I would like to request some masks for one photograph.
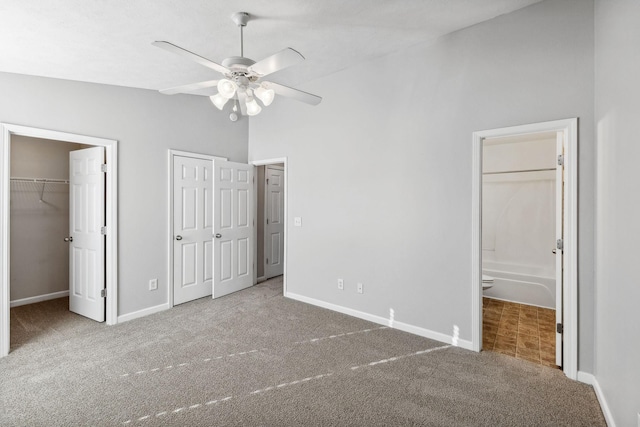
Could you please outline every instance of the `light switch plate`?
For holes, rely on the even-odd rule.
[[[294,225],[297,227],[301,227],[301,217],[295,217],[294,220]]]

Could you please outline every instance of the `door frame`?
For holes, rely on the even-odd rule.
[[[281,157],[279,158],[275,158],[250,161],[250,164],[254,166],[267,166],[277,164],[282,164],[284,169],[284,225],[285,223],[284,232],[285,233],[284,240],[283,271],[283,295],[287,297],[287,280],[288,240],[289,236],[288,223],[288,170],[288,157]],[[254,227],[254,240],[256,243],[254,250],[254,259],[257,259],[257,227]],[[258,184],[256,179],[254,195],[254,208],[257,212],[258,207],[257,198],[257,186]],[[253,279],[254,285],[257,284],[257,268],[254,268],[254,277]]]
[[[174,259],[173,247],[174,223],[174,213],[173,183],[174,175],[173,166],[175,157],[186,157],[204,160],[210,160],[213,168],[213,159],[217,160],[228,161],[228,158],[206,154],[183,151],[180,150],[168,149],[168,195],[169,199],[168,206],[168,233],[167,237],[168,245],[168,274],[167,278],[168,308],[174,307],[173,278],[174,269],[173,265]]]
[[[564,170],[564,197],[563,240],[564,244],[563,255],[563,299],[562,303],[563,313],[563,370],[566,376],[572,379],[577,380],[578,324],[578,302],[577,263],[578,255],[577,234],[578,214],[577,194],[578,182],[577,178],[578,164],[578,118],[566,119],[473,132],[472,139],[473,154],[472,161],[472,237],[471,260],[472,330],[472,349],[477,352],[481,351],[482,337],[482,295],[481,288],[482,266],[482,169],[483,139],[546,132],[565,132]]]
[[[0,248],[1,252],[0,267],[0,357],[8,356],[10,345],[10,298],[9,294],[10,284],[10,153],[12,136],[22,136],[104,147],[106,155],[107,173],[105,180],[107,187],[105,197],[105,224],[107,228],[106,241],[106,263],[105,267],[106,279],[106,325],[117,325],[118,278],[117,274],[118,252],[117,238],[118,234],[117,211],[118,191],[117,186],[118,180],[117,157],[118,141],[114,140],[51,130],[4,123],[0,123],[0,186],[2,193],[0,200]]]

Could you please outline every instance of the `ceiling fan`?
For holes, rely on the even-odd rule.
[[[229,100],[234,100],[230,118],[233,122],[238,119],[238,109],[242,115],[252,116],[260,113],[262,109],[256,100],[260,100],[264,107],[271,104],[276,94],[313,105],[319,104],[323,98],[318,96],[276,83],[261,80],[266,76],[298,63],[305,59],[300,53],[291,48],[286,48],[266,58],[256,62],[244,56],[243,43],[243,28],[247,25],[250,15],[245,12],[237,12],[230,17],[240,29],[240,56],[232,56],[225,59],[219,64],[166,41],[156,41],[151,44],[155,46],[185,57],[222,74],[224,78],[183,85],[166,89],[159,91],[164,94],[188,93],[204,88],[217,87],[218,93],[210,97],[213,104],[221,111]]]

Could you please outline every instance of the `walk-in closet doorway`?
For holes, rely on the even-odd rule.
[[[2,253],[0,265],[0,357],[8,355],[10,344],[10,308],[68,296],[70,310],[99,322],[106,320],[108,325],[117,323],[116,241],[117,231],[116,215],[117,185],[117,141],[13,125],[3,124],[0,143],[0,185],[3,189],[0,201],[0,233]]]

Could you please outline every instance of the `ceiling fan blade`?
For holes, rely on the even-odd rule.
[[[262,77],[275,72],[296,64],[303,61],[305,58],[297,51],[291,48],[286,48],[248,67],[248,71]]]
[[[246,92],[242,92],[238,91],[237,94],[239,107],[241,112],[243,116],[247,116],[246,103],[247,96]]]
[[[318,105],[322,101],[321,97],[296,89],[275,83],[271,82],[264,82],[260,82],[264,88],[274,90],[277,94],[282,96],[291,98],[312,105]]]
[[[168,95],[171,95],[179,93],[187,93],[195,91],[199,89],[207,88],[215,86],[218,84],[218,80],[210,80],[206,81],[184,85],[174,87],[160,90],[160,93]]]
[[[154,41],[152,45],[177,54],[190,59],[206,67],[210,68],[223,74],[229,73],[231,71],[229,69],[208,59],[168,42],[164,41]]]

